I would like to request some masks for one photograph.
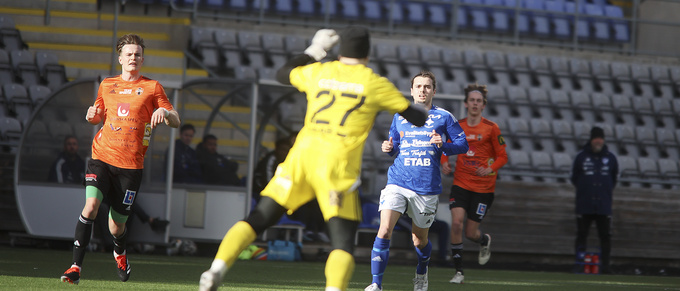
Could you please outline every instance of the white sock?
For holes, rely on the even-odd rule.
[[[227,267],[225,261],[219,259],[215,259],[212,263],[210,270],[219,274],[223,278],[227,271]]]

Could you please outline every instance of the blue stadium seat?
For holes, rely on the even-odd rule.
[[[497,7],[499,8],[488,8],[488,12],[491,18],[492,28],[495,32],[506,33],[510,31],[510,19],[507,10],[504,8]],[[503,6],[503,0],[484,0],[483,2],[485,5],[496,6]]]
[[[607,42],[610,40],[609,29],[609,25],[604,19],[600,18],[590,18],[589,20],[591,24],[594,29],[594,38],[597,40]],[[586,4],[585,7],[586,13],[589,15],[600,16],[604,16],[604,11],[602,7],[598,5],[592,4]]]
[[[464,5],[459,8],[467,12],[471,17],[471,27],[476,30],[487,31],[490,27],[486,9],[483,7],[474,6],[470,6]],[[461,2],[464,4],[479,5],[483,4],[481,0],[462,0]]]
[[[584,14],[585,10],[585,5],[579,3],[578,9],[579,17],[577,21],[576,20],[576,25],[575,32],[578,38],[582,40],[586,40],[590,38],[590,31],[589,26]],[[572,14],[576,12],[576,4],[573,2],[565,2],[565,12]],[[568,15],[568,19],[572,20],[574,16]]]
[[[349,19],[356,20],[360,18],[360,11],[359,4],[357,0],[339,0],[340,4],[341,8],[342,6],[341,14],[345,19]]]
[[[317,11],[316,10],[315,4],[316,0],[298,0],[297,11],[298,14],[307,16],[316,15]]]
[[[363,4],[364,18],[369,21],[379,21],[383,20],[382,9],[380,3],[380,1],[374,0],[367,0],[362,3]]]
[[[408,22],[412,24],[420,25],[425,24],[426,15],[425,14],[425,4],[416,2],[406,2],[405,7],[407,14]]]
[[[270,3],[268,0],[252,0],[252,10],[260,12],[258,11],[262,10],[264,12],[268,12],[270,9],[271,8]]]
[[[564,2],[561,0],[555,0],[553,1],[546,1],[545,4],[546,10],[556,13],[550,15],[550,19],[554,28],[553,33],[556,37],[561,38],[569,38],[571,34],[571,27],[569,24],[568,18],[566,15],[560,14],[565,12]]]
[[[287,15],[292,14],[293,12],[293,0],[277,0],[274,6],[275,11],[280,14]]]
[[[338,4],[337,0],[320,0],[320,13],[325,16],[327,14],[330,16],[335,16],[338,12]]]
[[[384,6],[385,11],[387,11],[386,19],[387,21],[392,20],[394,24],[398,24],[403,22],[404,20],[404,13],[402,3],[398,1],[382,1]]]
[[[621,8],[617,6],[611,5],[607,5],[604,9],[606,16],[610,17],[621,18],[617,19],[610,20],[614,30],[614,34],[613,37],[615,41],[622,42],[628,42],[630,39],[628,23],[624,18],[623,12]]]
[[[245,0],[230,0],[229,3],[230,10],[231,9],[238,11],[242,11],[249,10],[251,1]]]
[[[545,37],[550,36],[550,27],[547,14],[540,12],[545,10],[544,1],[540,0],[523,0],[523,7],[527,9],[536,10],[540,11],[532,11],[528,13],[530,15],[533,22],[533,33],[538,36]]]
[[[528,34],[530,30],[529,25],[529,20],[526,12],[519,12],[517,16],[516,9],[519,2],[521,8],[522,8],[520,0],[503,0],[503,5],[508,7],[508,14],[510,19],[514,20],[515,27],[519,32],[521,34]]]
[[[434,26],[447,27],[449,24],[449,18],[446,13],[451,10],[450,5],[434,4],[431,3],[427,5],[427,12],[429,16],[429,22]]]

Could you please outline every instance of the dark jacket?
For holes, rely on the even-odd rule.
[[[612,211],[612,194],[618,178],[619,170],[617,159],[613,153],[609,152],[606,144],[600,153],[593,153],[590,143],[587,143],[575,158],[572,170],[571,181],[576,189],[576,208],[575,210],[577,214],[588,214],[611,215]]]
[[[201,148],[200,143],[196,151],[203,175],[203,179],[206,184],[229,185],[237,186],[240,185],[240,180],[237,174],[239,164],[217,153],[210,153]]]
[[[176,183],[201,183],[203,182],[201,169],[195,150],[183,143],[178,139],[175,144],[175,155],[174,160],[173,181]]]
[[[80,184],[84,183],[85,169],[86,165],[84,160],[78,155],[69,155],[63,151],[52,165],[50,169],[48,180],[51,182],[70,184]]]

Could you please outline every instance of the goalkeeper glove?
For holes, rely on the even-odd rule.
[[[316,33],[312,40],[311,45],[303,52],[318,61],[324,58],[327,54],[326,52],[332,48],[339,40],[339,36],[334,29],[319,29]]]

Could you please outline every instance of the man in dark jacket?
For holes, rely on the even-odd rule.
[[[180,136],[175,143],[175,151],[173,179],[174,183],[202,183],[203,181],[201,169],[198,160],[196,152],[193,148],[190,147],[193,137],[196,131],[194,126],[191,124],[183,124],[180,129]]]
[[[611,237],[612,193],[617,181],[619,172],[617,159],[613,153],[609,152],[604,140],[604,130],[599,127],[592,127],[590,140],[576,156],[573,166],[571,180],[576,189],[577,238],[575,243],[576,253],[585,252],[587,247],[587,237],[591,223],[595,221],[600,241],[602,273],[610,273],[610,263]]]
[[[50,169],[48,180],[52,182],[71,184],[81,184],[84,182],[85,172],[85,166],[86,164],[84,160],[78,153],[79,147],[77,138],[74,136],[66,136],[64,140],[64,147],[58,158],[53,163]]]
[[[231,185],[236,186],[240,185],[240,180],[237,174],[239,164],[217,153],[217,136],[210,134],[204,137],[202,143],[198,145],[196,150],[198,159],[203,175],[203,181],[207,184]]]

